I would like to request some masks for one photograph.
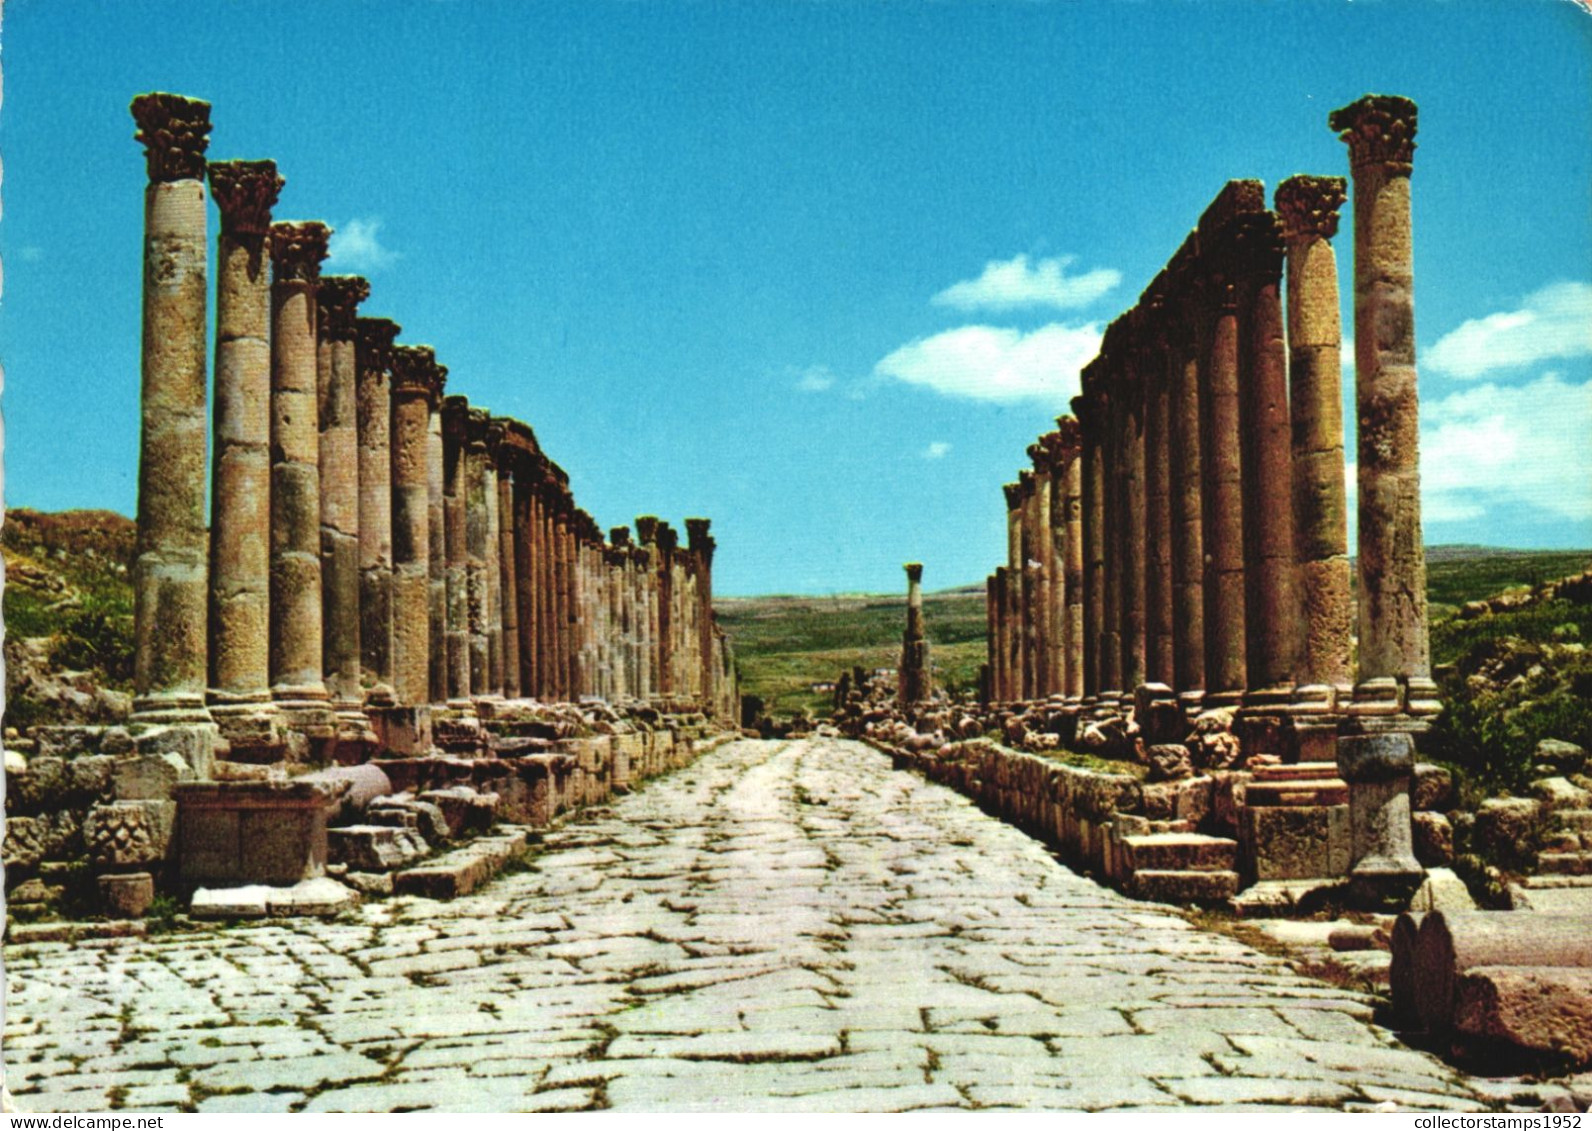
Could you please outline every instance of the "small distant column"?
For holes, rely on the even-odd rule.
[[[717,695],[715,664],[712,660],[714,653],[714,620],[712,612],[712,565],[717,542],[709,534],[710,520],[706,518],[687,518],[685,522],[690,546],[699,563],[698,586],[699,614],[697,628],[699,642],[697,648],[701,672],[701,695],[709,711]]]
[[[360,318],[357,322],[356,360],[359,499],[359,594],[361,659],[365,678],[371,685],[367,698],[372,705],[387,706],[395,700],[393,593],[393,503],[395,494],[392,425],[395,414],[392,375],[392,349],[400,327],[388,319]]]
[[[236,161],[210,164],[211,191],[222,217],[218,253],[212,513],[210,543],[210,707],[233,747],[278,745],[270,688],[269,641],[270,509],[270,279],[266,246],[273,207],[284,182],[272,161]]]
[[[1063,690],[1070,704],[1080,703],[1084,694],[1084,643],[1085,639],[1084,586],[1084,545],[1082,487],[1083,482],[1082,437],[1078,421],[1069,416],[1058,419],[1062,507],[1064,528],[1062,537],[1063,555],[1062,567],[1065,608],[1063,622],[1064,681]]]
[[[1098,359],[1084,368],[1085,393],[1072,399],[1073,414],[1079,424],[1082,447],[1080,493],[1081,519],[1083,630],[1082,652],[1083,702],[1092,706],[1098,702],[1101,690],[1101,658],[1104,633],[1104,462],[1102,444],[1106,423],[1106,406],[1103,398],[1091,388],[1091,375],[1099,369]]]
[[[430,348],[395,345],[390,352],[392,395],[391,418],[392,536],[392,677],[395,697],[402,706],[418,706],[431,701],[431,550],[432,546],[430,485],[432,422],[443,386]]]
[[[469,554],[467,539],[466,498],[468,492],[467,441],[469,410],[467,398],[459,395],[445,397],[442,412],[443,470],[444,485],[443,505],[445,572],[445,640],[447,671],[447,700],[450,705],[461,708],[467,707],[472,685],[468,586]]]
[[[445,449],[443,434],[443,412],[445,367],[436,365],[438,395],[431,401],[428,421],[427,462],[428,536],[428,679],[430,700],[436,703],[446,702],[449,696],[448,615],[448,557]]]
[[[488,433],[489,459],[496,472],[496,533],[497,573],[495,630],[500,649],[501,692],[507,699],[519,698],[521,688],[518,605],[519,601],[515,530],[517,519],[514,503],[512,451],[505,442],[507,427],[504,421],[494,419]]]
[[[907,609],[906,625],[899,668],[898,701],[903,709],[929,701],[931,694],[929,659],[929,646],[925,636],[921,585],[923,565],[915,562],[904,565],[908,580]]]
[[[1431,716],[1441,709],[1431,676],[1425,566],[1419,486],[1418,424],[1419,418],[1414,327],[1410,181],[1417,128],[1417,106],[1409,99],[1395,96],[1368,95],[1330,114],[1329,125],[1349,145],[1355,220],[1355,320],[1358,498],[1358,679],[1354,696],[1356,713]]]
[[[1021,541],[1021,482],[1003,485],[1007,509],[1007,563],[1002,588],[1005,599],[1002,610],[1003,632],[1007,650],[1007,701],[1019,701],[1024,697],[1025,679],[1025,660],[1021,607],[1023,560]]]
[[[986,580],[986,610],[987,660],[985,667],[988,677],[986,705],[1003,701],[1004,697],[1003,670],[1003,651],[1000,628],[1000,605],[1001,599],[996,574],[990,574]]]
[[[168,93],[149,93],[136,97],[130,105],[146,155],[145,219],[141,372],[141,426],[136,558],[134,563],[135,721],[206,723],[208,542],[205,520],[207,221],[204,180],[210,104]]]
[[[660,558],[659,625],[661,693],[668,699],[679,695],[676,603],[677,591],[675,553],[677,546],[677,535],[667,522],[659,522],[656,532],[657,547]]]
[[[658,520],[655,516],[643,515],[635,519],[634,526],[641,554],[642,584],[646,607],[646,614],[642,624],[647,643],[647,684],[649,697],[661,697],[664,693],[662,682],[664,648],[660,638],[659,592],[659,558],[656,543]]]
[[[271,662],[274,696],[294,727],[315,743],[336,737],[323,674],[322,570],[320,552],[320,496],[316,293],[320,264],[326,255],[330,230],[319,222],[279,222],[272,224],[272,447]]]
[[[1330,238],[1338,231],[1338,210],[1346,199],[1344,178],[1295,176],[1280,183],[1273,198],[1282,222],[1287,251],[1287,317],[1296,559],[1303,617],[1303,646],[1296,699],[1331,707],[1341,693],[1346,702],[1352,689],[1351,642],[1353,604],[1347,546],[1347,519],[1341,379],[1341,331],[1337,269]]]
[[[334,705],[363,721],[362,704],[360,609],[359,462],[356,347],[358,306],[370,295],[369,282],[358,276],[322,276],[317,287],[320,511],[320,544],[322,564],[323,674]]]

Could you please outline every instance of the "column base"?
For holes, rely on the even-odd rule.
[[[1294,687],[1290,703],[1290,713],[1294,715],[1324,715],[1332,713],[1337,707],[1337,689],[1329,684],[1302,684]]]
[[[1246,689],[1241,696],[1241,712],[1246,713],[1287,714],[1294,700],[1295,686],[1290,684],[1278,684],[1266,687]]]
[[[229,748],[228,761],[256,764],[269,764],[282,761],[287,744],[282,715],[268,690],[251,693],[235,693],[213,690],[209,694],[211,714]]]
[[[1203,712],[1238,708],[1242,705],[1244,693],[1241,689],[1223,690],[1211,690],[1207,689],[1204,694],[1201,706]]]
[[[185,692],[160,692],[134,698],[129,723],[136,725],[205,724],[213,721],[203,693]]]
[[[1348,710],[1349,714],[1354,717],[1396,716],[1403,712],[1402,690],[1394,677],[1375,677],[1355,684],[1353,698]]]
[[[141,755],[177,754],[190,768],[197,780],[212,779],[215,751],[221,736],[215,722],[152,722],[134,717],[129,724],[135,752]]]
[[[1406,709],[1411,716],[1427,718],[1435,717],[1442,712],[1443,706],[1439,698],[1439,690],[1434,681],[1426,677],[1411,676],[1407,681],[1406,694]]]
[[[408,706],[390,705],[368,708],[367,713],[376,736],[380,755],[399,757],[415,757],[427,755],[433,750],[432,713],[429,705]]]

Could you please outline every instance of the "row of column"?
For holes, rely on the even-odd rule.
[[[1347,185],[1341,177],[1295,176],[1279,185],[1269,211],[1260,181],[1230,181],[1134,308],[1108,326],[1099,355],[1085,367],[1073,414],[1028,450],[1033,465],[1007,486],[1008,562],[988,580],[989,695],[1002,703],[1058,696],[1083,704],[1128,705],[1143,685],[1165,685],[1192,708],[1241,705],[1261,711],[1427,716],[1439,710],[1430,676],[1419,493],[1409,194],[1417,108],[1403,97],[1369,96],[1331,114],[1330,124],[1349,146],[1354,181],[1356,394],[1358,422],[1358,614],[1350,585],[1340,373],[1341,332],[1336,264],[1331,244]]]
[[[637,544],[620,527],[606,543],[592,517],[574,505],[566,474],[542,453],[530,428],[444,395],[447,373],[428,346],[398,344],[395,322],[358,316],[370,286],[362,277],[320,275],[331,230],[319,222],[271,221],[284,181],[271,161],[208,162],[209,105],[159,92],[131,104],[147,158],[141,449],[135,589],[136,717],[144,722],[216,721],[235,746],[276,744],[283,725],[314,738],[368,733],[363,708],[447,702],[463,708],[479,697],[691,699],[733,715],[728,643],[712,621],[712,540],[707,519],[688,519],[689,546],[654,518],[639,519]],[[206,419],[206,175],[219,211],[211,522],[204,522]]]

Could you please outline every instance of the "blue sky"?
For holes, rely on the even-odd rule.
[[[1422,107],[1414,197],[1427,541],[1528,546],[1592,546],[1592,14],[1569,0],[1025,4],[336,2],[181,3],[9,0],[1,27],[4,293],[0,311],[9,506],[133,508],[136,481],[142,160],[126,105],[140,91],[165,88],[213,102],[212,158],[275,158],[288,181],[276,217],[326,220],[340,231],[330,269],[366,273],[374,289],[364,313],[393,317],[451,368],[450,390],[530,423],[604,528],[644,513],[714,517],[720,593],[899,590],[903,560],[924,560],[929,588],[980,581],[1004,553],[1002,484],[1067,401],[1104,325],[1136,299],[1226,178],[1347,173],[1347,150],[1325,126],[1328,111],[1369,91],[1408,95]],[[1352,219],[1337,241],[1348,325]]]

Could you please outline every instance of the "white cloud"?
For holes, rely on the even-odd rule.
[[[1480,385],[1422,404],[1421,456],[1423,521],[1449,522],[1481,519],[1490,509],[1526,505],[1565,520],[1584,522],[1592,519],[1592,446],[1586,443],[1587,428],[1592,422],[1592,379],[1580,385],[1567,384],[1558,373],[1550,372],[1523,386]]]
[[[961,281],[933,296],[932,303],[968,311],[984,309],[1002,311],[1031,306],[1049,306],[1064,309],[1086,306],[1118,285],[1122,277],[1120,272],[1107,268],[1098,268],[1076,276],[1067,277],[1064,270],[1076,260],[1073,256],[1041,259],[1031,267],[1027,255],[1020,254],[1008,261],[990,261],[977,279]]]
[[[1577,282],[1553,283],[1527,296],[1517,310],[1500,312],[1469,320],[1438,340],[1423,356],[1422,363],[1428,368],[1467,380],[1495,370],[1523,366],[1549,359],[1592,355],[1592,284]]]
[[[1026,334],[1015,329],[978,325],[964,326],[910,342],[876,363],[875,373],[950,396],[1009,403],[1032,398],[1060,406],[1079,391],[1079,370],[1098,354],[1102,330],[1097,323],[1075,326],[1052,323]]]
[[[330,239],[326,267],[327,271],[353,271],[368,272],[386,267],[398,258],[398,253],[383,245],[378,237],[383,222],[378,218],[353,219],[342,225],[336,225]]]
[[[835,383],[835,378],[826,365],[814,365],[800,372],[799,376],[796,382],[796,387],[799,391],[815,393],[829,390]]]
[[[923,458],[931,460],[941,459],[950,451],[952,446],[949,442],[941,441],[931,441],[922,453]]]

